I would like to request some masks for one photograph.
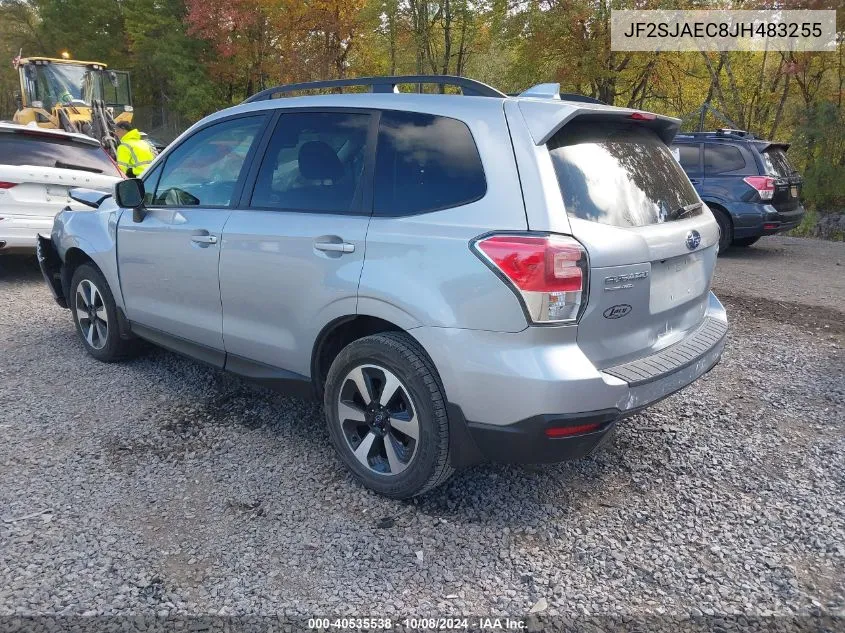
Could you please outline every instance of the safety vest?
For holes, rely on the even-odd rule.
[[[116,161],[121,170],[125,173],[131,168],[135,177],[140,176],[147,168],[155,156],[155,152],[149,143],[141,138],[140,133],[137,129],[132,129],[124,135],[117,149],[116,157]]]

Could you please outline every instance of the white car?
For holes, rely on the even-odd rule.
[[[0,122],[0,252],[34,252],[37,233],[50,234],[54,218],[63,208],[84,209],[85,207],[71,200],[69,190],[78,187],[111,192],[114,184],[123,177],[117,166],[96,140],[84,135]]]

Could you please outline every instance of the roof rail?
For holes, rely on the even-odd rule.
[[[357,86],[369,86],[373,93],[390,93],[397,92],[397,86],[401,84],[424,84],[447,85],[459,87],[465,96],[480,96],[504,98],[505,94],[488,85],[481,82],[463,77],[443,75],[410,75],[406,76],[367,77],[295,83],[278,86],[261,91],[247,98],[243,103],[249,103],[257,101],[268,100],[285,93],[307,90],[337,88]]]

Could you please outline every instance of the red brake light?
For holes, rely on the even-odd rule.
[[[586,303],[586,280],[587,264],[586,253],[580,243],[570,237],[551,235],[542,236],[518,234],[514,235],[494,235],[475,242],[476,252],[504,276],[517,290],[532,321],[537,322],[575,322]]]
[[[584,254],[579,244],[558,243],[547,237],[494,236],[478,242],[478,246],[489,258],[520,290],[548,292],[555,291],[582,291],[583,273],[578,264]]]
[[[587,424],[564,427],[555,427],[546,429],[545,433],[548,437],[553,438],[565,437],[589,433],[599,429],[603,425],[600,423],[593,423],[591,424]]]
[[[651,121],[656,119],[656,115],[652,113],[639,112],[635,112],[630,115],[630,118],[636,120]]]
[[[775,189],[775,178],[768,176],[748,176],[743,179],[745,182],[757,191],[761,199],[766,200],[770,200],[773,198]]]
[[[0,181],[0,189],[9,189],[16,186],[19,183],[15,183]]]

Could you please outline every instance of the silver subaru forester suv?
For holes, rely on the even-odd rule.
[[[276,87],[198,122],[158,157],[141,179],[120,181],[113,196],[77,189],[71,195],[93,209],[59,213],[50,238],[39,237],[39,261],[57,303],[70,309],[85,349],[98,360],[113,361],[131,354],[140,338],[271,386],[322,399],[330,438],[343,462],[365,486],[397,499],[418,495],[445,481],[457,468],[484,461],[543,463],[582,457],[597,448],[624,417],[690,384],[719,362],[727,330],[725,310],[710,289],[719,240],[718,226],[667,147],[679,128],[677,119],[560,96],[558,84],[540,85],[514,98],[467,78],[429,76],[368,78]],[[441,95],[398,92],[397,84],[436,84]],[[279,98],[297,90],[328,88],[335,93]],[[366,86],[370,92],[338,93],[345,86]]]

